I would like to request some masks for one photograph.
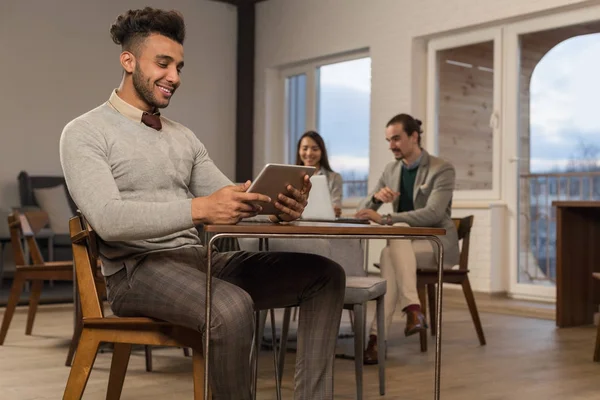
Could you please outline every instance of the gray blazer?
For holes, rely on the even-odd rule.
[[[332,171],[328,171],[321,167],[316,175],[325,175],[327,180],[333,207],[334,206],[342,207],[343,182],[342,178],[340,174]]]
[[[413,199],[415,210],[407,212],[391,213],[393,223],[399,223],[403,222],[414,227],[433,227],[446,229],[446,235],[439,237],[443,244],[445,254],[444,258],[445,264],[456,265],[459,261],[459,254],[458,237],[455,225],[451,218],[451,208],[453,192],[455,187],[455,169],[451,164],[437,157],[430,155],[424,150],[419,164],[414,189]],[[373,195],[386,186],[398,192],[400,185],[402,161],[397,160],[387,165],[376,186],[359,205],[359,209],[367,208],[378,210],[381,205],[373,202]],[[393,201],[393,210],[398,209],[399,197]]]

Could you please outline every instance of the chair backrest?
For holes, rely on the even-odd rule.
[[[75,214],[78,209],[66,188],[66,182],[64,176],[50,176],[44,175],[40,176],[30,175],[25,171],[21,171],[18,176],[18,180],[20,200],[21,207],[40,207],[35,196],[34,189],[39,189],[55,187],[60,185],[64,186],[66,195],[68,200],[71,211]]]
[[[468,270],[469,245],[470,243],[470,235],[474,219],[474,215],[470,215],[463,218],[453,218],[458,234],[458,241],[462,240],[462,246],[460,254],[459,265],[459,270]]]
[[[77,288],[80,298],[83,318],[99,318],[103,317],[103,312],[95,279],[97,275],[97,261],[98,257],[97,242],[97,236],[82,214],[78,211],[76,216],[72,217],[69,221],[69,226],[73,252],[74,264],[76,270]]]
[[[11,238],[11,244],[13,249],[14,257],[16,265],[26,265],[24,250],[22,244],[22,238],[26,239],[32,264],[43,264],[44,260],[42,254],[35,238],[35,235],[48,224],[48,216],[46,212],[42,211],[27,211],[22,214],[17,211],[13,211],[8,217],[8,222]]]

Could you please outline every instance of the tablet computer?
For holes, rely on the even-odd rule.
[[[262,210],[259,214],[265,215],[276,214],[281,214],[280,210],[276,208],[274,204],[277,200],[279,193],[287,193],[287,186],[291,185],[299,190],[303,187],[304,179],[304,175],[312,176],[316,169],[315,167],[294,165],[268,163],[260,172],[247,191],[249,193],[258,193],[266,195],[270,197],[272,202],[267,204],[263,202],[257,203],[262,206]]]

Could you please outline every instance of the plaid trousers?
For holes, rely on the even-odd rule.
[[[295,400],[324,400],[333,398],[333,372],[334,354],[343,305],[345,286],[345,275],[343,269],[333,261],[317,255],[300,253],[253,253],[241,252],[217,253],[213,259],[213,291],[211,333],[211,386],[214,400],[240,400],[251,399],[251,369],[249,361],[254,329],[253,309],[281,308],[296,305],[300,306],[295,382]],[[106,277],[109,303],[115,315],[126,317],[143,316],[167,321],[205,332],[206,257],[204,249],[198,246],[180,249],[149,254],[133,262],[126,262],[127,267],[113,275]]]

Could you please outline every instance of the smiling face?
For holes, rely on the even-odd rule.
[[[300,158],[304,165],[308,166],[312,166],[319,167],[322,155],[321,149],[315,140],[309,137],[304,137],[301,142],[299,148],[299,154]]]
[[[120,57],[125,70],[130,74],[130,83],[134,88],[138,108],[149,111],[167,107],[174,93],[181,83],[180,76],[183,65],[183,46],[177,42],[165,36],[158,34],[150,34],[140,45],[134,54],[125,51]]]
[[[396,159],[411,159],[415,153],[419,150],[418,136],[420,136],[416,133],[409,135],[405,132],[403,125],[400,123],[390,125],[386,129],[386,141],[388,141],[390,150],[392,151]]]

